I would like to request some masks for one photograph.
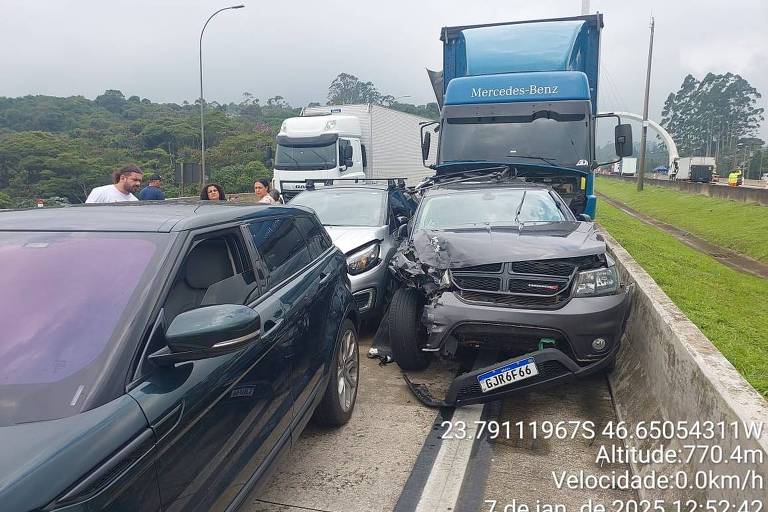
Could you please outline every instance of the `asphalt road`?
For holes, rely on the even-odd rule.
[[[534,511],[537,504],[561,504],[576,512],[590,500],[608,505],[613,501],[635,498],[634,492],[625,490],[594,491],[581,489],[557,489],[554,478],[564,470],[599,475],[626,469],[623,465],[602,464],[596,460],[603,441],[576,436],[564,439],[548,438],[541,430],[549,422],[591,422],[600,428],[609,421],[616,420],[606,379],[602,374],[580,382],[522,394],[491,406],[457,409],[451,421],[452,433],[436,434],[434,426],[441,422],[437,410],[425,407],[411,395],[396,365],[378,366],[377,361],[365,358],[371,339],[361,341],[361,364],[360,387],[356,408],[350,423],[338,430],[321,429],[310,425],[287,457],[283,459],[266,485],[249,496],[241,510],[245,512],[298,512],[303,511],[348,512],[408,510],[410,501],[401,497],[407,482],[412,494],[414,481],[422,481],[423,489],[417,485],[413,502],[420,501],[411,510],[490,511],[493,503],[502,511],[506,505],[526,503]],[[412,379],[428,384],[435,395],[446,389],[456,372],[456,365],[434,362],[427,371],[412,374]],[[471,423],[483,422],[485,433],[479,440],[462,439],[456,423],[462,418]],[[423,449],[441,449],[436,462],[425,467],[419,455]],[[488,435],[490,425],[500,425],[498,436]],[[458,499],[457,505],[442,505]]]

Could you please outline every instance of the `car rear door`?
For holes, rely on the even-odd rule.
[[[191,239],[171,282],[147,345],[145,356],[163,346],[163,334],[178,313],[204,306],[216,304],[248,304],[259,313],[261,320],[261,338],[238,352],[162,368],[144,362],[130,393],[142,408],[154,431],[157,444],[157,469],[163,510],[208,511],[224,510],[253,478],[258,478],[274,455],[283,446],[289,446],[292,402],[289,386],[291,373],[289,328],[282,321],[282,309],[274,304],[262,287],[240,226],[229,229],[201,233]]]

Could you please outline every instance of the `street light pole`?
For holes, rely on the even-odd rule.
[[[650,36],[646,78],[644,102],[643,118],[641,134],[640,150],[637,186],[637,190],[642,192],[644,184],[645,169],[646,147],[648,120],[648,108],[651,73],[655,20],[651,16],[650,31]]]
[[[204,186],[205,174],[205,142],[204,119],[204,111],[205,103],[203,89],[203,78],[202,55],[202,42],[205,29],[213,17],[223,11],[231,9],[239,9],[245,7],[243,4],[220,9],[215,12],[208,18],[203,27],[200,34],[199,45],[199,67],[200,89],[200,107],[201,129],[201,187]]]

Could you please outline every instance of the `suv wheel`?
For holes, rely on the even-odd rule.
[[[402,370],[422,370],[430,364],[430,355],[420,350],[426,338],[426,333],[420,321],[424,302],[422,295],[414,288],[399,288],[394,294],[390,306],[390,339],[393,357]]]
[[[337,343],[338,348],[331,364],[329,381],[323,398],[314,414],[314,420],[319,424],[331,426],[340,426],[348,422],[352,414],[355,405],[359,378],[359,360],[358,337],[355,327],[351,320],[346,319],[341,330],[339,339]]]

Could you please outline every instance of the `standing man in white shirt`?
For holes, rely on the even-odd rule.
[[[137,197],[133,194],[138,192],[141,186],[142,178],[142,172],[137,165],[129,164],[116,171],[113,175],[113,184],[94,188],[86,199],[86,203],[108,203],[128,201],[138,201]]]

